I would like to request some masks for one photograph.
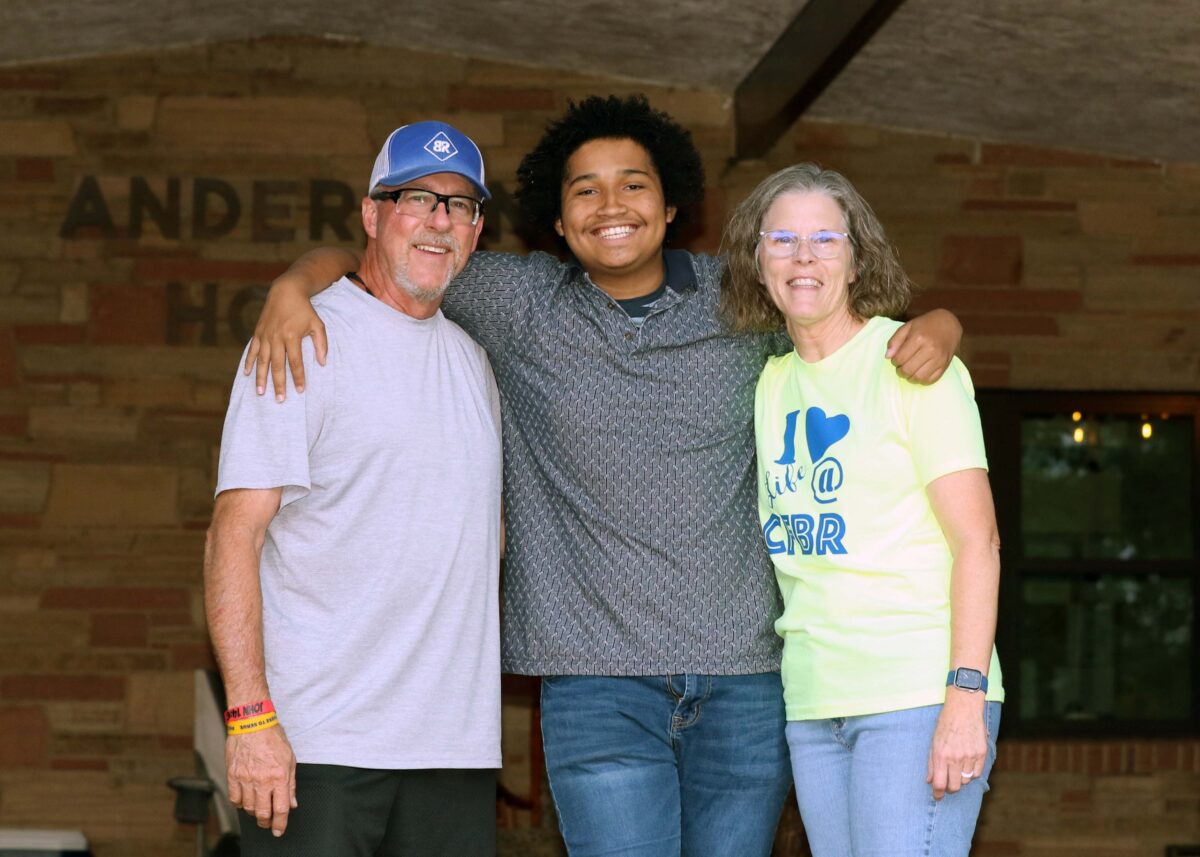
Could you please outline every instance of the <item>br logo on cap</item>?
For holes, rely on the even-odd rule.
[[[425,144],[424,149],[436,158],[444,162],[455,155],[459,152],[444,132],[440,131]]]

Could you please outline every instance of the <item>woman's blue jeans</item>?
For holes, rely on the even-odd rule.
[[[769,854],[791,780],[784,729],[785,721],[779,673],[732,676],[686,674],[654,677],[556,676],[543,677],[541,719],[547,770],[561,830],[571,856],[620,855],[627,857],[764,857]]]
[[[854,717],[788,722],[786,730],[801,815],[813,857],[967,857],[981,804],[996,753],[996,737],[1002,705],[993,701],[984,707],[989,749],[982,776],[936,802],[926,778],[930,746],[941,705]]]

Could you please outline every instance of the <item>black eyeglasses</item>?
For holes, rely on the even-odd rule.
[[[430,190],[421,188],[402,188],[388,191],[377,191],[370,195],[372,199],[379,201],[390,200],[395,204],[397,212],[422,219],[428,217],[440,205],[444,205],[451,222],[456,225],[475,225],[482,212],[483,203],[479,200],[466,196],[440,194]]]

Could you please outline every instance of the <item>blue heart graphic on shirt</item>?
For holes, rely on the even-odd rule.
[[[806,438],[811,459],[814,464],[823,458],[826,451],[835,443],[847,435],[851,423],[846,415],[827,416],[823,409],[811,406],[806,413]]]

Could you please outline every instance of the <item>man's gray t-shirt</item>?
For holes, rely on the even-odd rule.
[[[281,403],[255,393],[255,378],[238,373],[224,430],[217,490],[283,487],[281,508],[268,528],[260,568],[267,677],[272,698],[299,762],[383,769],[500,767],[500,717],[498,601],[500,466],[500,415],[495,383],[484,350],[440,313],[421,321],[390,308],[344,278],[313,301],[329,332],[330,352],[326,367],[317,365],[307,340],[304,354],[307,389]]]

